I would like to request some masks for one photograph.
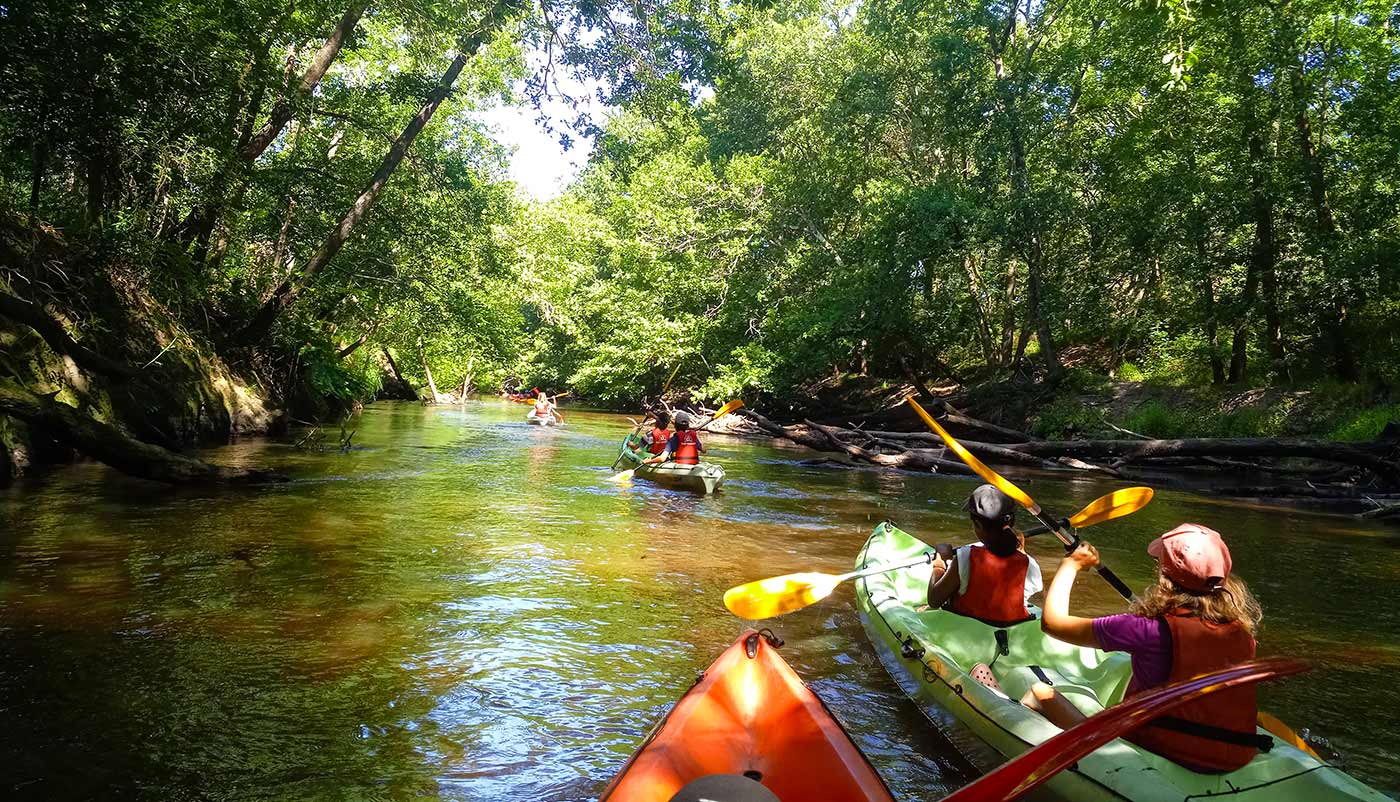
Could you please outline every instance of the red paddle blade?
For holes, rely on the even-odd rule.
[[[1273,658],[1246,662],[1234,667],[1151,691],[1109,708],[1012,759],[988,774],[944,798],[941,802],[1009,802],[1020,797],[1110,741],[1132,731],[1185,703],[1222,690],[1302,673],[1311,668],[1305,663],[1295,660]]]

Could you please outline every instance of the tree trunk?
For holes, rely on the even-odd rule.
[[[242,145],[238,155],[245,161],[251,162],[256,160],[272,143],[295,114],[295,102],[310,95],[335,60],[344,43],[356,26],[368,4],[368,0],[354,0],[313,58],[294,90],[295,101],[286,97],[280,98],[274,106],[266,123]]]
[[[1270,177],[1271,167],[1260,127],[1256,124],[1249,134],[1249,150],[1251,161],[1251,211],[1255,225],[1255,236],[1251,259],[1261,283],[1266,332],[1266,345],[1273,363],[1272,367],[1286,382],[1291,379],[1283,346],[1277,296],[1276,259],[1276,247],[1274,227],[1274,206]]]
[[[1227,378],[1224,364],[1219,349],[1218,325],[1214,285],[1207,245],[1205,225],[1198,220],[1196,227],[1196,245],[1197,267],[1202,273],[1200,284],[1202,314],[1209,351],[1209,361],[1212,377],[1212,383],[1217,386],[1225,384]]]
[[[431,403],[438,403],[440,397],[427,359],[421,336],[418,336],[417,345],[421,362],[425,375],[431,399]]]
[[[49,138],[46,129],[36,132],[33,150],[33,157],[31,181],[28,206],[29,224],[34,225],[37,219],[40,200],[47,164],[49,148]]]
[[[97,152],[100,146],[94,143],[93,148],[94,152],[89,154],[86,165],[87,185],[86,209],[88,224],[96,228],[101,227],[105,211],[107,160],[104,154]]]
[[[1008,11],[1007,23],[999,43],[993,45],[992,58],[1003,120],[1006,127],[1011,157],[1010,175],[1013,191],[1013,202],[1019,230],[1016,235],[1028,269],[1027,298],[1027,317],[1029,326],[1035,329],[1050,381],[1057,380],[1063,372],[1048,320],[1043,311],[1043,276],[1044,258],[1038,218],[1033,207],[1024,143],[1024,133],[1020,123],[1015,85],[1006,72],[1003,51],[1015,35],[1017,18],[1020,11],[1019,2],[1012,2]],[[1027,20],[1031,19],[1030,0],[1027,0]]]
[[[1017,267],[1015,259],[1007,259],[1006,284],[1006,306],[1003,313],[999,360],[999,366],[1004,367],[1011,365],[1016,354],[1016,323],[1015,296],[1017,288]]]
[[[264,339],[276,320],[297,298],[335,257],[349,238],[357,224],[367,215],[416,138],[448,95],[467,62],[494,32],[510,8],[509,0],[498,0],[477,32],[469,36],[424,104],[392,145],[373,177],[306,265],[300,278],[283,281],[249,324],[234,337],[241,344],[250,344]]]
[[[1323,163],[1316,150],[1308,108],[1307,89],[1300,58],[1295,54],[1289,61],[1290,82],[1298,150],[1314,214],[1314,229],[1318,249],[1331,298],[1332,314],[1323,316],[1323,325],[1332,350],[1334,376],[1346,383],[1359,380],[1359,371],[1352,342],[1353,337],[1349,317],[1351,283],[1335,275],[1333,259],[1337,238],[1337,228],[1329,199]],[[1296,42],[1290,50],[1300,50]]]
[[[91,418],[73,407],[56,402],[53,397],[34,394],[8,379],[0,379],[0,412],[23,421],[41,430],[58,442],[132,476],[173,484],[192,483],[237,483],[285,481],[285,477],[273,473],[215,466],[136,439],[114,427]]]

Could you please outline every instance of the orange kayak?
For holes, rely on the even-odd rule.
[[[673,707],[603,793],[599,802],[667,802],[683,787],[702,778],[758,781],[781,802],[894,802],[888,789],[833,715],[778,654],[771,636],[749,631],[727,649]]]

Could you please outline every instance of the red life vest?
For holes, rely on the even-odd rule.
[[[544,402],[537,400],[534,405],[534,410],[536,417],[546,417],[550,415],[550,406],[548,402]]]
[[[669,430],[662,428],[655,428],[649,433],[652,439],[649,448],[650,453],[654,455],[659,455],[664,453],[670,434]]]
[[[1020,550],[1001,558],[986,547],[968,547],[968,565],[969,571],[965,592],[959,594],[951,601],[949,609],[958,614],[978,619],[994,626],[1005,626],[1030,620],[1031,616],[1024,603],[1024,589],[1030,558]]]
[[[1178,707],[1171,716],[1143,727],[1125,739],[1193,770],[1209,773],[1223,773],[1241,768],[1255,756],[1258,747],[1221,740],[1220,735],[1230,734],[1231,738],[1246,741],[1256,738],[1257,711],[1255,685],[1216,692],[1207,698]],[[1172,636],[1172,665],[1168,683],[1176,682],[1221,669],[1252,659],[1255,655],[1255,640],[1239,622],[1215,624],[1181,610],[1165,617]],[[1216,735],[1182,731],[1193,729],[1192,724],[1225,731]]]
[[[698,435],[693,429],[676,430],[677,448],[671,459],[678,464],[695,465],[700,463],[699,440]]]

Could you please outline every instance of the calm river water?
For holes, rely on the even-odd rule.
[[[126,799],[325,800],[427,798],[454,800],[588,800],[597,795],[658,717],[742,628],[721,606],[722,590],[741,581],[798,570],[846,571],[873,524],[887,517],[928,540],[962,538],[968,526],[958,506],[973,482],[925,475],[803,467],[804,451],[713,436],[710,455],[729,469],[725,492],[706,498],[605,479],[627,423],[620,416],[572,412],[564,430],[527,427],[523,407],[487,401],[458,407],[376,404],[360,416],[352,452],[304,453],[283,442],[251,441],[209,451],[210,460],[280,469],[296,480],[272,489],[177,491],[128,479],[97,465],[77,465],[0,492],[0,798],[53,800]],[[1108,563],[1131,585],[1144,586],[1153,570],[1143,550],[1150,538],[1182,519],[1220,528],[1267,611],[1261,651],[1307,657],[1318,670],[1261,692],[1265,708],[1332,741],[1356,775],[1393,795],[1400,786],[1400,725],[1395,706],[1400,659],[1400,532],[1338,518],[1285,513],[1165,491],[1143,512],[1090,531]],[[786,658],[831,705],[901,800],[932,800],[969,779],[962,762],[893,685],[867,642],[847,587],[824,603],[776,621]],[[1102,482],[1032,479],[1029,486],[1050,510],[1070,511],[1113,487]],[[1122,605],[1107,587],[1090,579],[1076,597],[1087,612],[1119,611]],[[1058,548],[1039,539],[1031,548],[1049,572]]]

